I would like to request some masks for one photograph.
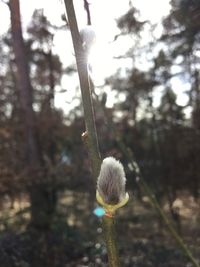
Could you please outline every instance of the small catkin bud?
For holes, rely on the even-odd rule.
[[[101,168],[99,176],[97,180],[97,189],[99,193],[103,199],[105,203],[113,205],[115,205],[122,201],[125,197],[125,189],[126,179],[124,170],[123,166],[119,161],[112,157],[108,157],[103,160],[103,161],[101,165]]]
[[[80,30],[80,36],[82,41],[83,47],[87,52],[90,52],[91,47],[93,46],[96,40],[96,34],[94,28],[90,25],[87,26]]]

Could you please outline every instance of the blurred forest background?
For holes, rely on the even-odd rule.
[[[120,39],[129,37],[131,48],[115,60],[131,59],[131,65],[118,70],[109,77],[105,77],[104,84],[93,89],[93,97],[96,116],[96,121],[102,157],[113,156],[121,160],[125,167],[127,178],[127,190],[130,194],[129,204],[117,215],[117,227],[120,255],[123,266],[151,267],[179,267],[192,266],[181,252],[137,183],[137,176],[131,168],[129,162],[118,144],[119,139],[133,154],[148,185],[154,193],[163,209],[196,258],[200,262],[200,211],[199,206],[200,176],[200,8],[200,0],[171,0],[170,14],[162,19],[162,34],[158,37],[154,34],[155,26],[149,21],[143,21],[134,5],[134,1],[130,1],[128,11],[116,20],[120,32],[113,41],[117,43]],[[30,25],[22,32],[19,0],[4,1],[9,8],[11,17],[10,29],[0,37],[0,267],[27,267],[106,266],[107,258],[100,220],[93,212],[95,208],[95,186],[90,174],[90,164],[87,153],[80,136],[84,130],[84,121],[81,103],[67,113],[55,107],[55,94],[62,94],[65,90],[61,85],[61,79],[63,75],[73,76],[76,71],[75,65],[70,61],[67,68],[63,66],[61,58],[51,50],[55,31],[70,31],[64,20],[62,27],[54,26],[44,15],[43,10],[35,10]],[[106,106],[110,94],[105,93],[104,87],[109,87],[115,92],[117,100],[113,107]],[[142,55],[146,55],[145,70],[136,63]],[[142,39],[144,31],[151,33],[152,37],[144,43]],[[186,96],[187,102],[176,101],[181,94]],[[86,7],[87,1],[80,0],[80,9]],[[154,105],[159,91],[160,97],[159,104]],[[72,42],[67,36],[62,42]],[[173,83],[174,78],[179,79],[180,83]],[[80,101],[80,93],[76,93],[76,98]]]

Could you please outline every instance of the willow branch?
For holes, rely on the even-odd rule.
[[[101,163],[98,141],[94,117],[94,112],[92,102],[90,86],[88,74],[87,55],[83,48],[79,33],[73,4],[73,0],[65,0],[65,5],[72,37],[75,53],[78,72],[82,97],[83,106],[84,110],[84,114],[86,129],[86,135],[82,137],[86,138],[86,141],[88,150],[90,157],[92,167],[92,171],[95,182],[99,174]],[[119,260],[117,250],[115,235],[114,218],[108,218],[104,216],[103,221],[103,226],[106,243],[108,255],[109,267],[119,267]]]
[[[168,231],[175,240],[182,252],[188,259],[193,265],[195,267],[200,267],[197,261],[193,256],[189,249],[186,245],[182,239],[178,234],[174,228],[166,215],[163,211],[156,198],[154,194],[148,185],[145,181],[142,175],[139,167],[133,156],[132,152],[126,147],[119,137],[116,138],[119,147],[130,164],[131,165],[130,170],[134,170],[135,173],[137,177],[137,182],[144,191],[148,197],[152,206],[156,211],[162,220]]]
[[[188,259],[193,265],[195,267],[200,267],[200,266],[197,261],[193,256],[191,252],[180,236],[178,234],[174,228],[172,224],[166,215],[163,211],[156,198],[154,194],[148,185],[145,181],[143,177],[139,166],[134,158],[133,153],[129,150],[121,139],[119,135],[116,135],[117,131],[113,123],[106,115],[105,109],[106,108],[101,105],[102,111],[103,111],[105,120],[107,120],[107,124],[109,125],[109,130],[111,130],[119,147],[123,154],[127,159],[131,166],[130,167],[130,171],[134,171],[137,177],[137,182],[140,187],[145,192],[149,199],[152,206],[155,210],[162,220],[167,229],[178,245],[182,252]]]
[[[88,145],[89,149],[88,150],[91,162],[92,168],[92,172],[96,182],[99,173],[101,162],[98,142],[96,128],[94,118],[94,113],[93,106],[91,98],[91,94],[88,73],[87,58],[87,54],[84,50],[82,46],[81,38],[80,37],[77,23],[73,4],[73,0],[65,0],[65,5],[68,18],[69,25],[71,30],[72,39],[74,47],[75,53],[78,72],[80,84],[84,113],[86,129],[88,136]]]

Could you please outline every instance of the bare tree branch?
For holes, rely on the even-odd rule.
[[[84,7],[86,11],[87,15],[87,25],[91,25],[91,17],[89,5],[90,5],[87,0],[83,0],[84,2]]]

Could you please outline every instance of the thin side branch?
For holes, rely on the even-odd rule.
[[[7,5],[9,8],[9,1],[3,0],[0,1],[1,3],[2,1],[2,3]]]
[[[89,5],[90,5],[87,0],[83,0],[84,2],[84,7],[86,11],[87,15],[87,25],[91,25],[92,24],[91,21],[91,17]]]

